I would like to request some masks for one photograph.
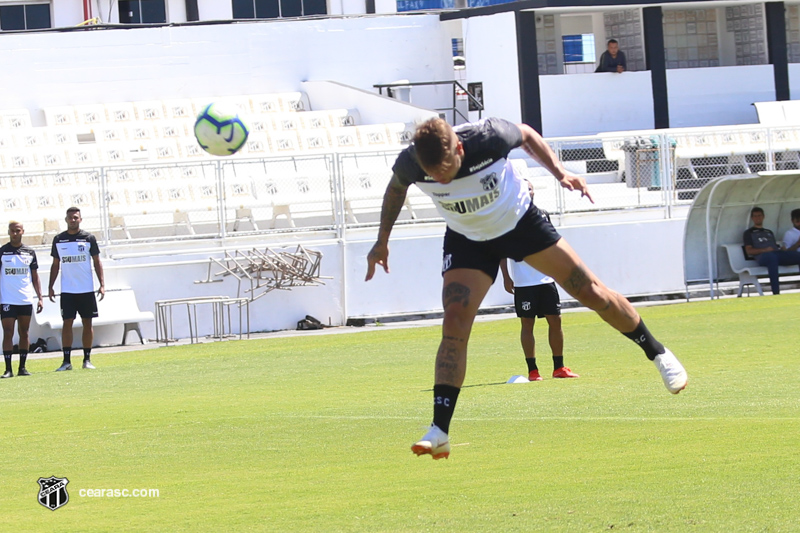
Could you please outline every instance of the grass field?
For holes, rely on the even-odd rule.
[[[578,531],[797,531],[800,526],[800,387],[798,377],[800,294],[642,308],[650,329],[682,359],[690,374],[689,388],[676,397],[667,393],[655,368],[633,344],[587,312],[565,314],[566,362],[582,378],[541,382],[511,385],[503,383],[513,374],[525,374],[516,319],[476,323],[472,338],[467,379],[451,429],[452,454],[448,461],[414,456],[408,449],[430,422],[433,360],[440,328],[372,329],[355,333],[207,344],[93,356],[98,370],[55,373],[57,358],[29,362],[33,376],[0,381],[3,444],[0,531]],[[69,504],[52,512],[37,503],[38,477],[68,477]],[[80,497],[79,490],[156,488],[158,498]],[[537,324],[541,369],[550,369],[545,323]]]

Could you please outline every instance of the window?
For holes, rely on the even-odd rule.
[[[28,30],[50,28],[51,24],[50,3],[37,3],[35,4],[13,4],[0,6],[0,29],[5,31],[12,30]]]
[[[593,34],[583,34],[581,35],[562,35],[564,58],[564,63],[579,62],[586,62],[595,63],[595,42]]]
[[[327,4],[326,0],[232,0],[233,16],[234,19],[273,18],[297,17],[311,15],[322,15],[327,14]]]
[[[119,17],[120,23],[131,23],[135,24],[144,23],[167,23],[166,16],[165,0],[119,0]]]

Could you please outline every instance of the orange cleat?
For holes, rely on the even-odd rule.
[[[553,371],[553,378],[577,378],[581,376],[571,371],[571,369],[567,367],[562,367]]]
[[[530,372],[528,377],[529,381],[542,381],[543,378],[540,375],[539,371],[538,370],[534,370]]]

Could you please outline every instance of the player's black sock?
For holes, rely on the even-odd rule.
[[[71,364],[71,348],[72,347],[66,348],[67,347],[63,348],[63,364]]]
[[[19,365],[20,370],[25,368],[28,353],[29,352],[20,350]]]
[[[554,370],[558,370],[564,366],[563,360],[563,356],[553,356],[553,360]]]
[[[12,371],[12,356],[13,352],[11,351],[3,351],[6,372]]]
[[[453,415],[460,388],[455,387],[448,385],[434,385],[433,391],[434,393],[434,410],[433,423],[443,431],[449,434],[449,427],[451,419]]]
[[[627,337],[632,340],[643,349],[648,359],[652,361],[658,355],[665,353],[665,349],[663,345],[657,341],[649,331],[641,318],[637,327],[634,331],[627,333],[622,333]]]
[[[88,361],[90,360],[91,352],[91,348],[85,348],[83,349],[84,357],[84,361]]]
[[[528,371],[530,374],[530,372],[538,370],[538,368],[536,363],[536,359],[535,357],[533,358],[527,358],[525,359],[528,367]]]

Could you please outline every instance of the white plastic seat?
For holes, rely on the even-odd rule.
[[[175,139],[187,136],[191,134],[191,130],[189,127],[188,121],[184,119],[175,119],[160,121],[154,123],[155,133],[158,138],[170,138]],[[192,119],[192,126],[194,122]]]
[[[67,152],[69,159],[71,165],[80,166],[98,166],[100,162],[100,156],[96,145],[79,145],[75,146],[67,147]]]
[[[0,158],[2,161],[2,168],[9,171],[26,171],[35,169],[37,166],[34,149],[12,148],[10,149],[4,149],[0,151]]]
[[[157,139],[159,140],[152,141],[146,145],[149,155],[150,161],[170,162],[174,162],[180,159],[180,153],[176,139]]]
[[[317,152],[330,151],[331,149],[330,140],[326,129],[318,129],[316,130],[305,130],[299,132],[300,146],[303,151],[310,152]]]
[[[277,113],[272,116],[273,130],[277,132],[294,131],[301,129],[301,121],[297,113]]]
[[[160,101],[141,101],[133,103],[137,118],[140,121],[159,121],[164,120],[165,116],[163,103]]]
[[[44,128],[29,128],[21,129],[17,129],[11,130],[15,146],[22,148],[41,148],[47,145],[47,140],[45,134]]]
[[[413,126],[399,122],[397,123],[387,123],[386,126],[387,132],[389,136],[389,144],[397,146],[406,146],[410,144],[413,138],[414,130]]]
[[[272,132],[269,137],[272,151],[276,155],[290,155],[298,153],[300,150],[299,140],[296,131],[285,131],[283,132]]]
[[[47,146],[37,150],[36,157],[36,161],[40,167],[48,169],[57,169],[69,166],[68,161],[67,152],[63,146]]]
[[[54,107],[47,107],[43,109],[45,115],[45,119],[48,126],[58,126],[75,127],[77,124],[77,119],[74,107],[72,106],[58,106]]]
[[[201,148],[196,139],[193,136],[175,140],[178,148],[178,152],[180,157],[185,160],[194,160],[211,159],[213,156]]]
[[[156,130],[152,123],[147,123],[137,122],[126,126],[128,141],[144,144],[157,139]]]
[[[137,118],[135,109],[132,102],[119,102],[117,103],[104,104],[107,121],[114,123],[127,123],[134,122]]]
[[[166,119],[171,120],[179,119],[180,120],[196,120],[196,114],[191,99],[171,99],[163,101],[163,105],[166,111]]]
[[[43,128],[46,141],[49,145],[67,146],[79,144],[76,130],[72,127],[47,127]]]
[[[108,143],[119,143],[125,141],[127,138],[127,129],[122,125],[114,123],[103,123],[92,126],[92,132],[94,135],[95,142],[99,144]]]
[[[339,128],[333,128],[328,131],[331,139],[331,146],[337,149],[349,149],[353,150],[361,148],[360,140],[357,129],[353,127],[343,127]]]
[[[278,98],[283,112],[288,112],[309,111],[311,110],[308,98],[305,93],[297,92],[288,92],[284,93],[278,93]]]
[[[131,162],[133,160],[132,155],[132,146],[126,142],[119,142],[113,143],[109,142],[103,144],[98,147],[100,161],[104,163],[117,164],[122,164]]]
[[[355,127],[360,139],[360,143],[363,148],[376,149],[386,149],[392,147],[385,125],[381,124],[375,125],[364,125]]]
[[[328,111],[306,111],[297,113],[302,129],[322,129],[331,127],[330,116]]]
[[[245,144],[245,146],[235,155],[243,157],[268,157],[271,153],[269,138],[268,134],[260,131],[256,132],[251,131]]]
[[[105,111],[105,107],[101,104],[87,104],[74,106],[78,126],[91,126],[97,124],[108,122]]]
[[[281,101],[278,94],[257,94],[255,95],[250,95],[249,99],[252,113],[257,114],[275,113],[281,111]]]
[[[334,128],[355,126],[360,124],[360,115],[357,110],[339,109],[334,109],[325,111],[328,117],[330,127]]]
[[[0,110],[0,126],[4,129],[27,129],[32,127],[32,124],[29,109],[14,109]]]

